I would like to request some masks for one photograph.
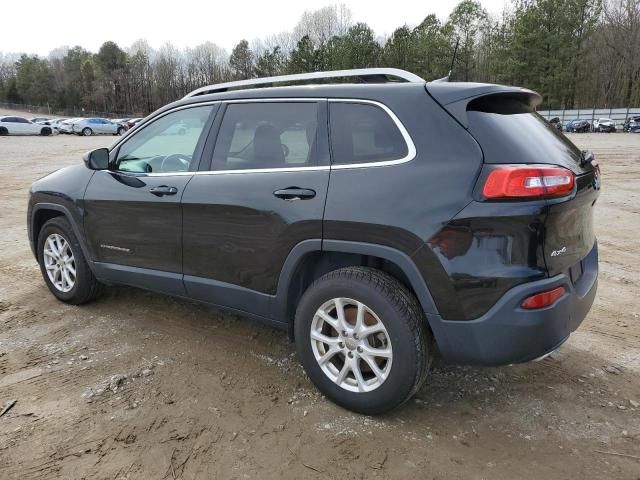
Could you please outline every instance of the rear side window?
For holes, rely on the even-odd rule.
[[[355,103],[331,102],[330,107],[330,128],[332,155],[332,164],[352,164],[398,160],[404,158],[408,152],[408,147],[397,125],[383,109],[375,105]]]
[[[267,169],[312,166],[318,164],[315,153],[318,124],[318,104],[314,102],[264,102],[228,104],[217,138],[213,158],[213,170]]]

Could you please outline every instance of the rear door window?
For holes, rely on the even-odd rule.
[[[337,165],[344,164],[354,164],[400,160],[408,155],[408,146],[398,127],[391,117],[379,106],[361,103],[331,102],[330,107],[330,134],[332,154],[332,163]]]
[[[314,166],[318,164],[316,152],[318,129],[319,104],[315,102],[258,102],[254,103],[232,103],[227,105],[217,138],[213,156],[213,170],[280,169]]]

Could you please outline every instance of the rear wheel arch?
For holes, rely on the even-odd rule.
[[[290,335],[293,333],[293,321],[297,305],[303,294],[317,279],[330,272],[346,267],[370,267],[386,273],[404,285],[417,299],[425,313],[437,313],[436,307],[427,285],[409,256],[393,248],[380,245],[357,242],[326,240],[309,241],[297,245],[289,255],[282,270],[278,284],[276,316],[288,322]]]

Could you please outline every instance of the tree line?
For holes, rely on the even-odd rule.
[[[543,96],[543,108],[622,107],[640,105],[640,0],[516,0],[498,16],[490,16],[479,1],[463,0],[443,22],[431,13],[414,26],[402,25],[386,38],[379,37],[367,24],[353,21],[351,12],[342,4],[304,13],[293,30],[250,42],[242,40],[229,52],[211,42],[180,50],[168,42],[156,51],[144,40],[139,40],[125,50],[112,41],[105,42],[95,54],[80,46],[55,48],[45,59],[34,55],[0,54],[0,101],[49,106],[54,109],[146,114],[200,86],[234,80],[283,74],[370,67],[393,67],[405,69],[430,80],[446,76],[451,68],[456,44],[458,48],[451,80],[513,84],[536,90]]]

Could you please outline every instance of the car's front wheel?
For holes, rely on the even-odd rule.
[[[38,236],[38,259],[42,275],[49,289],[59,300],[72,304],[79,304],[86,303],[94,299],[99,291],[100,285],[90,269],[77,239],[68,221],[63,217],[55,217],[44,224]]]
[[[326,396],[345,408],[364,414],[380,414],[399,406],[411,397],[423,383],[433,357],[433,341],[424,316],[416,299],[402,284],[382,271],[363,267],[348,267],[331,272],[314,282],[304,294],[297,308],[295,320],[295,340],[299,358],[310,379]]]
[[[93,132],[90,127],[85,127],[82,131],[82,135],[85,136],[90,136],[94,133]]]

